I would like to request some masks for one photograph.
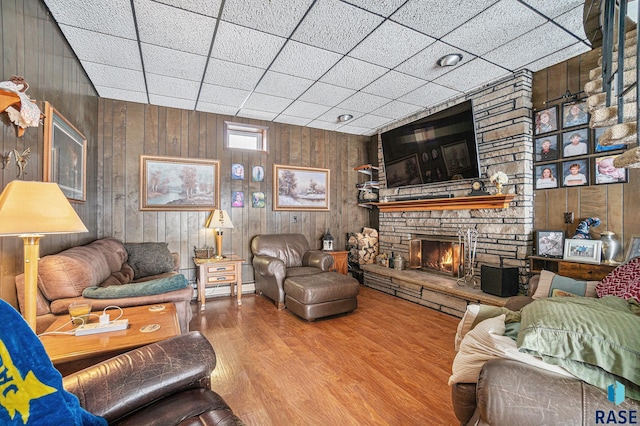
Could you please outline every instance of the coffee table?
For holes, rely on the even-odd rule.
[[[174,303],[157,304],[123,308],[123,315],[121,319],[129,319],[129,328],[125,330],[80,336],[59,334],[40,336],[41,342],[54,365],[63,376],[72,373],[126,351],[175,336],[181,333]],[[47,328],[45,333],[55,331],[70,320],[69,316],[63,315]],[[143,327],[155,324],[159,326],[157,330],[149,332],[140,331]],[[108,312],[112,320],[116,318],[120,312],[116,309],[110,309]],[[68,331],[75,328],[69,323],[58,331]],[[98,323],[98,316],[91,315],[89,323]],[[91,313],[99,315],[103,311],[95,311]]]

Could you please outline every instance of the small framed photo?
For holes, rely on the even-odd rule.
[[[616,156],[614,154],[609,156],[604,156],[595,158],[595,184],[626,183],[628,180],[628,171],[624,168],[616,168],[613,163]]]
[[[536,161],[547,161],[554,160],[558,159],[558,135],[551,135],[544,137],[535,139],[535,157]]]
[[[623,149],[627,146],[625,144],[607,145],[600,145],[600,137],[611,127],[606,127],[604,128],[598,128],[594,129],[594,140],[595,148],[594,150],[596,153],[601,152],[605,152],[619,150]]]
[[[258,182],[262,182],[264,179],[265,174],[264,172],[264,168],[261,166],[253,166],[252,169],[252,181]]]
[[[627,252],[625,259],[625,261],[628,261],[640,256],[640,237],[632,237]]]
[[[265,196],[264,192],[253,192],[252,195],[252,207],[255,208],[265,208]]]
[[[571,157],[581,155],[585,155],[589,153],[588,137],[589,131],[588,127],[583,129],[577,129],[573,131],[563,133],[562,137],[563,137],[562,143],[563,149],[563,157]]]
[[[589,174],[588,159],[583,159],[581,160],[566,161],[562,163],[563,181],[563,186],[567,187],[574,186],[581,186],[589,184]]]
[[[244,207],[244,192],[240,191],[233,191],[232,194],[232,207]]]
[[[564,240],[565,236],[564,231],[544,230],[540,231],[537,231],[536,241],[537,255],[553,258],[562,258],[564,247]]]
[[[582,125],[588,124],[588,114],[586,111],[586,101],[577,101],[563,104],[562,127],[567,128]]]
[[[557,105],[549,108],[535,112],[534,121],[534,131],[535,135],[537,135],[552,132],[558,130],[557,109],[558,109]]]
[[[578,262],[599,264],[601,259],[602,241],[598,240],[584,239],[566,239],[565,242],[563,259]]]
[[[234,180],[244,180],[244,165],[240,164],[232,164],[232,173],[231,178]]]
[[[535,167],[536,178],[535,185],[535,189],[545,189],[558,188],[559,186],[557,168],[557,164],[550,164],[540,165]]]

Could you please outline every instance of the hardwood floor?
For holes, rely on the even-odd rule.
[[[201,313],[195,303],[191,329],[204,333],[215,348],[218,359],[217,366],[212,375],[212,388],[221,395],[247,425],[457,425],[453,412],[447,382],[454,356],[453,343],[458,319],[362,286],[358,298],[359,306],[353,314],[309,322],[301,319],[286,310],[278,311],[271,301],[262,296],[249,294],[242,297],[243,306],[237,307],[233,298],[211,298],[207,300],[205,312]]]

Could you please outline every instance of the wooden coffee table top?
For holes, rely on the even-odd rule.
[[[129,319],[129,328],[125,330],[80,336],[60,334],[40,336],[40,340],[54,365],[95,357],[98,355],[123,353],[129,350],[172,337],[181,333],[174,303],[163,303],[159,304],[124,308],[121,319]],[[67,331],[73,329],[68,315],[61,315],[44,333],[54,331],[69,321],[69,323],[58,331]],[[161,326],[156,331],[148,332],[141,332],[142,327],[155,324]],[[106,312],[111,316],[111,320],[116,319],[119,314],[119,309],[111,309]],[[90,324],[99,322],[98,317],[93,315],[90,318]],[[164,309],[156,311],[152,309],[163,306]],[[91,313],[100,315],[103,311],[95,311]]]

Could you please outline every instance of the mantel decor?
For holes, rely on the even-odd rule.
[[[497,195],[474,196],[470,196],[450,198],[444,198],[417,200],[394,201],[373,203],[382,212],[422,211],[453,210],[480,209],[495,209],[508,208],[510,203],[516,194],[495,194]]]

